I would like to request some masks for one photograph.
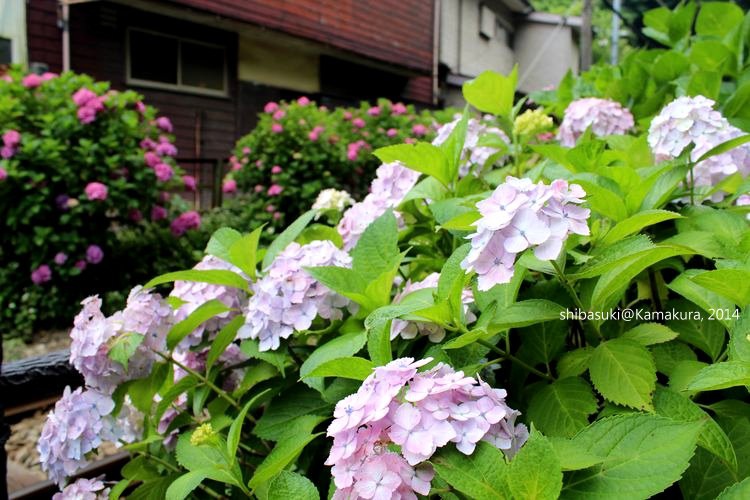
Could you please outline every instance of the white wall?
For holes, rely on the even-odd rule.
[[[25,14],[26,4],[26,0],[0,0],[0,37],[12,40],[12,63],[26,64],[27,60],[26,31],[26,18]]]
[[[570,68],[577,73],[579,66],[579,49],[571,26],[535,21],[533,15],[517,28],[515,41],[516,57],[519,64],[519,91],[526,93],[550,86],[556,86]]]

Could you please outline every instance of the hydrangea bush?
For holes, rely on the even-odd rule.
[[[264,209],[273,217],[268,227],[280,229],[307,210],[322,190],[329,188],[344,190],[357,197],[365,193],[370,179],[379,162],[371,154],[373,150],[407,140],[430,139],[435,133],[435,117],[426,111],[419,114],[412,106],[381,99],[374,105],[362,103],[359,108],[341,107],[331,110],[304,97],[291,102],[268,102],[259,117],[259,123],[252,132],[238,141],[230,161],[230,171],[224,181],[223,189],[228,195],[238,191],[251,194],[256,201],[262,200]]]
[[[341,192],[322,192],[315,204],[266,246],[259,244],[262,227],[246,234],[226,228],[215,232],[196,268],[159,276],[132,291],[124,310],[105,317],[96,298],[87,299],[75,321],[71,360],[85,378],[86,387],[67,392],[49,417],[39,447],[43,466],[66,492],[135,496],[287,499],[494,498],[744,498],[750,495],[750,406],[747,391],[750,369],[750,278],[745,170],[750,136],[727,127],[726,118],[707,97],[675,98],[649,118],[622,131],[609,128],[611,113],[599,113],[570,147],[551,141],[549,117],[541,108],[528,114],[514,100],[516,71],[507,76],[486,72],[464,85],[464,96],[472,107],[438,133],[435,140],[388,146],[373,152],[382,162],[366,196],[353,203]],[[132,456],[117,484],[90,478],[66,484],[101,441],[116,439]],[[731,163],[737,168],[702,184],[701,170]],[[695,158],[699,137],[713,145]],[[323,215],[345,207],[341,220]],[[633,112],[619,106],[618,119]]]
[[[4,264],[0,277],[0,317],[7,332],[29,334],[34,326],[44,326],[45,321],[68,316],[86,294],[107,291],[107,275],[112,273],[111,258],[116,251],[114,229],[134,226],[143,219],[168,214],[164,203],[167,190],[183,186],[173,159],[176,153],[171,136],[171,124],[166,117],[157,117],[154,109],[143,104],[139,95],[133,92],[116,92],[86,76],[69,73],[59,76],[49,73],[40,76],[12,70],[0,79],[0,134],[2,138],[0,158],[0,217],[4,222],[0,256]]]

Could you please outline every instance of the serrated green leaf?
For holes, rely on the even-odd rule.
[[[559,459],[548,439],[537,431],[532,430],[529,438],[510,463],[506,478],[511,498],[546,499],[557,499],[561,491],[563,476]]]
[[[266,389],[253,397],[247,402],[232,423],[228,432],[226,445],[227,455],[234,462],[236,462],[236,456],[240,441],[242,428],[248,411],[262,398],[269,393],[272,389]]]
[[[728,356],[730,361],[739,361],[750,362],[750,309],[746,308],[742,313],[731,330]]]
[[[214,299],[200,305],[183,320],[174,325],[170,330],[167,336],[167,347],[171,350],[200,325],[219,314],[232,310],[221,302]]]
[[[207,470],[194,470],[186,473],[179,477],[170,484],[166,491],[165,500],[182,500],[188,497],[207,477]]]
[[[352,267],[362,280],[367,282],[379,276],[385,271],[391,269],[394,263],[400,255],[398,247],[398,226],[397,221],[392,211],[388,210],[369,225],[359,239],[356,245],[351,251]]]
[[[245,339],[240,344],[240,349],[243,354],[252,359],[258,359],[266,362],[275,367],[282,376],[284,376],[287,358],[287,354],[283,350],[271,351],[260,351],[259,346],[259,341],[255,339]]]
[[[715,500],[745,500],[750,497],[750,478],[745,478],[744,480],[736,484],[729,487],[722,492]]]
[[[627,339],[619,338],[600,343],[595,349],[589,363],[589,370],[593,384],[599,393],[607,399],[615,403],[643,410],[653,410],[651,399],[656,384],[656,369],[651,354],[646,348],[634,341]]]
[[[354,355],[363,348],[367,340],[367,332],[355,332],[334,338],[317,348],[305,361],[300,368],[300,376],[305,384],[321,392],[324,387],[322,378],[311,376],[311,373],[317,368],[329,361]]]
[[[574,377],[582,374],[588,369],[589,365],[590,359],[594,351],[593,347],[588,346],[565,353],[559,360],[557,366],[557,370],[559,378]]]
[[[484,71],[478,76],[463,85],[463,95],[467,102],[481,111],[509,118],[512,111],[518,75],[518,69],[516,65],[507,77],[493,71]]]
[[[320,497],[319,493],[315,486],[310,480],[299,474],[287,471],[281,471],[276,477],[271,480],[269,488],[268,500],[318,500]]]
[[[710,391],[724,389],[739,386],[750,386],[750,363],[742,361],[728,361],[705,366],[694,378],[688,386],[688,390],[699,391]]]
[[[310,372],[306,377],[338,377],[359,380],[364,380],[372,373],[374,366],[371,361],[360,357],[342,357],[324,362]]]
[[[260,236],[264,226],[260,226],[249,234],[243,236],[232,244],[229,250],[229,262],[241,269],[252,281],[256,276],[256,267],[258,259],[257,253]]]
[[[238,316],[233,319],[221,329],[214,339],[209,350],[206,361],[206,371],[208,372],[220,356],[224,353],[226,349],[233,341],[239,328],[243,325],[245,320],[243,316]]]
[[[533,424],[548,436],[555,436],[570,437],[588,425],[588,417],[597,411],[597,401],[589,384],[580,377],[568,377],[556,381],[540,390],[533,395],[528,409],[528,417]]]
[[[205,253],[215,256],[227,262],[231,262],[231,258],[230,249],[234,243],[241,239],[242,235],[237,230],[227,227],[222,227],[215,231],[210,238],[206,247]]]
[[[678,218],[682,215],[666,210],[646,210],[637,213],[618,223],[602,238],[602,244],[609,245],[619,242],[624,238],[638,232],[644,228],[664,221]]]
[[[709,290],[729,299],[735,304],[741,307],[744,307],[750,304],[750,271],[739,269],[719,269],[698,274],[690,278],[695,283]]]
[[[647,498],[664,490],[681,477],[695,449],[701,424],[693,422],[685,423],[658,416],[635,413],[604,418],[583,430],[573,438],[573,444],[584,452],[603,457],[603,462],[588,469],[569,473],[562,495],[562,499],[576,499]]]
[[[555,453],[558,457],[563,471],[569,471],[587,469],[595,465],[600,464],[604,461],[604,457],[598,456],[586,451],[584,451],[577,447],[572,439],[551,436],[548,440],[552,446]]]
[[[322,400],[318,393],[303,386],[299,386],[281,394],[272,401],[254,427],[253,433],[263,439],[275,441],[280,440],[289,429],[293,427],[292,423],[298,418],[306,416],[314,416],[323,419],[331,414],[331,405]]]
[[[110,359],[120,364],[127,370],[129,361],[143,341],[145,337],[139,333],[133,332],[125,332],[125,333],[118,335],[110,346],[109,351],[107,354]]]
[[[496,332],[511,328],[515,328],[527,326],[547,321],[560,320],[561,316],[566,311],[563,307],[556,303],[548,300],[540,299],[530,299],[515,303],[505,308],[497,310],[497,311],[487,330],[491,332]]]
[[[599,251],[593,255],[591,259],[575,273],[568,275],[569,278],[575,280],[595,277],[617,268],[624,262],[631,260],[634,254],[642,253],[654,248],[655,246],[647,236],[643,235],[638,235],[627,238],[615,243],[607,248]]]
[[[461,453],[453,447],[444,447],[429,460],[433,465],[438,476],[454,488],[470,498],[483,499],[502,499],[511,498],[506,482],[509,467],[501,451],[487,442],[479,441],[473,454],[467,456]]]
[[[251,489],[255,489],[264,483],[270,480],[295,460],[307,445],[322,433],[311,434],[312,429],[317,424],[310,426],[301,425],[298,421],[294,431],[284,435],[282,439],[278,441],[276,445],[273,449],[257,467],[254,474],[248,484]]]
[[[451,181],[448,170],[448,159],[445,154],[440,148],[429,143],[421,142],[414,144],[401,144],[382,147],[374,151],[373,154],[384,163],[400,162],[407,167],[416,171],[433,177],[442,183],[446,187],[450,185]]]
[[[642,345],[647,346],[667,342],[676,338],[678,333],[663,325],[655,323],[643,323],[629,330],[622,334],[622,338],[630,339]]]
[[[710,35],[722,37],[735,27],[741,23],[744,17],[742,9],[736,5],[726,2],[702,2],[696,21],[695,26],[696,33],[700,35]]]

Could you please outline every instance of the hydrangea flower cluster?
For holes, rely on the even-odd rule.
[[[157,294],[152,294],[137,286],[131,291],[125,309],[107,317],[101,312],[101,300],[97,297],[89,297],[82,302],[84,309],[74,318],[74,326],[70,334],[72,338],[70,360],[72,365],[83,375],[86,385],[106,394],[111,394],[118,385],[126,380],[137,378],[147,375],[156,356],[151,350],[161,351],[165,349],[166,336],[173,323],[171,307]],[[113,342],[121,335],[135,333],[144,337],[130,361],[126,370],[121,364],[110,359],[109,354]]]
[[[201,223],[201,218],[199,213],[195,210],[184,212],[174,219],[170,225],[170,229],[173,235],[177,236],[181,236],[189,230],[199,228]]]
[[[721,113],[713,109],[714,101],[703,96],[689,97],[685,96],[676,99],[663,108],[652,121],[649,131],[648,142],[657,161],[662,161],[679,157],[690,144],[695,145],[690,154],[691,161],[697,161],[701,156],[720,144],[745,134],[741,130],[731,125]],[[744,144],[731,150],[698,163],[693,167],[694,186],[711,188],[728,176],[738,172],[745,176],[750,175],[750,146]],[[722,200],[725,193],[718,191],[710,196],[711,201],[717,202]]]
[[[737,198],[735,202],[736,206],[745,206],[750,205],[750,195],[746,194],[743,194]],[[746,216],[747,219],[750,220],[750,214],[749,212]]]
[[[94,390],[79,388],[72,392],[67,386],[62,397],[56,404],[53,411],[49,414],[42,430],[38,445],[42,470],[46,471],[52,481],[62,486],[66,478],[72,475],[87,464],[86,455],[100,446],[103,441],[117,441],[118,437],[113,420],[110,415],[114,408],[113,399]]]
[[[44,264],[33,270],[31,274],[31,278],[32,282],[36,285],[40,285],[47,282],[51,280],[52,276],[52,272],[49,266]]]
[[[0,157],[7,159],[13,157],[16,153],[19,145],[21,141],[21,134],[16,130],[9,130],[4,133],[3,134],[2,138],[3,142],[3,146],[0,150]]]
[[[545,132],[552,128],[554,124],[552,117],[544,113],[544,111],[540,109],[530,109],[517,116],[514,122],[514,133],[519,136],[535,136]]]
[[[433,323],[418,321],[409,321],[396,318],[392,322],[390,335],[391,341],[399,336],[405,339],[413,339],[418,335],[423,336],[427,336],[431,342],[439,343],[445,336],[445,331],[443,327]],[[401,291],[394,297],[393,304],[398,304],[405,297],[411,293],[422,289],[433,288],[437,288],[440,274],[435,272],[430,274],[421,281],[413,282],[408,280]],[[472,291],[467,289],[462,292],[462,300],[467,324],[475,321],[476,317],[473,312],[469,309],[468,305],[474,302]]]
[[[333,210],[340,212],[344,210],[348,206],[355,202],[347,191],[332,189],[321,190],[311,208],[318,211]]]
[[[591,211],[579,206],[587,193],[577,184],[569,184],[563,180],[555,180],[549,186],[541,182],[535,184],[527,178],[520,179],[508,177],[505,182],[497,187],[489,198],[476,204],[481,216],[474,224],[478,230],[468,237],[471,241],[471,250],[460,266],[467,271],[475,270],[478,276],[478,289],[484,291],[497,284],[509,282],[514,274],[514,266],[516,255],[531,247],[536,257],[543,260],[553,260],[559,255],[565,241],[570,234],[589,235],[587,221]]]
[[[81,88],[73,94],[72,99],[78,108],[77,113],[77,117],[82,124],[87,124],[91,123],[95,120],[98,113],[104,110],[104,97],[100,97],[94,92],[84,87]]]
[[[617,102],[606,99],[594,98],[583,98],[571,102],[565,110],[563,120],[559,128],[557,137],[561,145],[568,147],[573,147],[581,135],[590,127],[594,136],[603,137],[611,135],[625,135],[634,125],[634,118],[630,111]]]
[[[511,458],[529,436],[525,425],[514,423],[519,413],[505,404],[506,391],[494,389],[480,379],[475,379],[442,363],[422,373],[417,373],[418,368],[430,362],[431,358],[419,361],[409,358],[401,358],[376,369],[363,383],[358,391],[338,402],[334,411],[334,418],[326,433],[334,440],[326,465],[331,465],[336,489],[333,499],[366,498],[415,498],[415,492],[427,496],[434,473],[429,464],[424,463],[440,448],[452,442],[464,454],[471,455],[479,441],[488,441]],[[400,446],[400,451],[392,451],[391,444]]]
[[[86,185],[84,191],[87,198],[92,201],[103,201],[107,199],[108,193],[108,189],[106,185],[102,183],[98,182],[91,182]]]
[[[182,340],[177,349],[185,349],[201,342],[204,332],[208,332],[210,338],[233,319],[246,304],[246,294],[237,288],[207,283],[186,281],[175,281],[173,289],[169,296],[177,298],[184,302],[175,312],[175,321],[179,322],[186,318],[201,305],[212,300],[217,300],[232,309],[218,315],[203,323]],[[207,255],[193,268],[197,270],[228,270],[243,275],[240,269],[215,256]]]
[[[483,120],[472,118],[468,120],[465,140],[462,155],[461,165],[459,167],[459,174],[462,178],[467,175],[472,167],[476,166],[475,173],[479,173],[485,166],[490,157],[498,153],[499,149],[489,146],[478,146],[479,139],[488,134],[497,136],[507,144],[510,142],[506,134],[500,129],[491,125],[489,116],[487,119]],[[458,117],[451,122],[444,125],[438,129],[437,135],[432,144],[438,146],[444,143],[449,137],[462,118]]]
[[[349,250],[355,246],[359,238],[370,224],[389,209],[398,206],[406,195],[415,186],[420,174],[398,163],[398,162],[381,165],[376,172],[376,176],[371,185],[371,192],[360,202],[356,203],[345,212],[337,228],[343,240],[345,250]]]
[[[244,311],[245,323],[238,331],[238,338],[259,339],[259,351],[276,350],[280,345],[280,339],[286,339],[294,332],[308,329],[317,315],[325,319],[339,319],[343,316],[341,309],[349,304],[348,299],[334,293],[311,277],[303,268],[325,266],[351,267],[351,258],[347,253],[338,249],[333,243],[327,240],[317,240],[302,246],[295,242],[288,245],[276,258],[266,272],[265,276],[252,285],[253,293]]]
[[[109,498],[110,488],[105,488],[103,481],[104,475],[91,479],[81,478],[65,487],[62,491],[53,495],[52,500],[105,500]]]

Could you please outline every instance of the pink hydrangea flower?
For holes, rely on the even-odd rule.
[[[222,185],[222,189],[223,193],[229,194],[234,193],[237,191],[237,182],[233,179],[225,179]]]
[[[158,205],[153,205],[151,212],[151,221],[157,221],[165,219],[167,216],[167,212],[166,208]]]
[[[107,500],[109,497],[110,488],[106,488],[103,482],[104,474],[94,479],[89,479],[81,478],[68,485],[60,492],[56,493],[52,496],[52,500]]]
[[[72,95],[72,99],[76,106],[80,108],[84,106],[93,99],[97,98],[97,94],[89,89],[83,87],[78,90]]]
[[[58,74],[57,74],[53,72],[46,72],[41,75],[42,80],[46,82],[47,81],[51,80],[58,77]]]
[[[394,137],[398,134],[398,130],[394,128],[389,128],[386,132],[387,137]]]
[[[141,101],[137,101],[135,104],[136,111],[141,115],[145,114],[147,109],[145,104]]]
[[[148,167],[154,168],[157,164],[161,163],[161,158],[155,153],[151,151],[146,151],[144,154],[144,160]]]
[[[412,128],[412,133],[416,136],[420,137],[426,135],[427,131],[427,127],[425,125],[421,124],[414,124]]]
[[[376,369],[365,380],[357,392],[339,401],[334,410],[334,418],[326,433],[334,440],[326,465],[331,465],[336,491],[333,498],[414,498],[416,493],[427,496],[434,473],[426,462],[440,448],[454,441],[458,450],[467,455],[472,454],[478,441],[487,440],[508,454],[515,452],[529,435],[525,427],[514,423],[517,413],[505,404],[506,391],[491,388],[479,378],[475,379],[442,363],[423,373],[417,373],[418,368],[430,362],[430,358],[416,362],[411,358],[401,358]],[[507,435],[508,439],[491,439],[499,434]],[[391,444],[399,445],[399,451],[391,451]]]
[[[275,111],[279,109],[279,107],[278,103],[271,101],[270,101],[265,104],[264,108],[264,112],[270,114],[274,113]]]
[[[67,261],[68,257],[64,252],[58,252],[54,257],[54,263],[58,265],[62,265]]]
[[[367,110],[367,114],[371,116],[376,116],[380,115],[381,111],[380,107],[378,106],[372,106]]]
[[[86,254],[86,261],[92,264],[96,264],[100,263],[103,259],[104,255],[103,250],[98,245],[92,244],[87,247]]]
[[[31,89],[36,88],[42,84],[44,80],[37,74],[31,73],[22,78],[22,85],[27,88]]]
[[[170,226],[171,232],[176,236],[181,236],[189,230],[200,228],[201,220],[199,213],[195,211],[188,211],[183,213],[173,220]]]
[[[16,130],[9,130],[4,133],[2,138],[4,144],[6,147],[15,148],[20,144],[21,138],[21,134]]]
[[[154,171],[158,180],[162,182],[166,182],[170,180],[173,176],[174,172],[172,168],[169,164],[163,163],[159,163],[154,167]]]
[[[283,191],[283,187],[277,184],[273,184],[269,187],[267,192],[268,196],[275,196],[279,195]]]
[[[297,99],[297,103],[301,106],[307,106],[311,102],[306,96],[302,96]]]
[[[561,145],[568,147],[573,147],[578,139],[587,129],[591,128],[593,134],[598,137],[605,137],[611,135],[625,135],[634,125],[634,120],[631,112],[617,102],[605,99],[593,98],[583,98],[571,102],[565,110],[564,117],[558,132],[558,139]]]
[[[358,117],[352,120],[352,123],[354,127],[360,129],[365,127],[366,123],[362,118]]]
[[[8,174],[5,168],[1,167],[0,168],[0,182],[7,180]]]
[[[480,138],[487,135],[494,135],[506,144],[510,144],[510,140],[503,131],[485,120],[480,120],[472,118],[468,120],[465,140],[463,149],[461,155],[461,163],[459,167],[459,176],[464,177],[472,170],[476,176],[486,167],[490,158],[499,153],[499,149],[489,146],[478,146]],[[441,145],[448,139],[458,123],[462,119],[458,117],[452,121],[442,126],[438,129],[436,138],[432,142],[433,145]]]
[[[263,191],[265,189],[263,185],[257,184],[259,185],[254,186],[254,191],[255,193],[259,193]]]
[[[155,123],[158,128],[163,131],[169,133],[173,132],[173,126],[171,121],[168,117],[162,116],[156,119]]]
[[[135,209],[131,209],[128,213],[128,218],[132,221],[137,223],[143,220],[143,216],[142,212],[138,209],[133,208]]]
[[[281,167],[278,165],[274,165],[271,170],[271,173],[274,174],[279,174],[283,171]]]
[[[52,276],[51,270],[49,266],[45,264],[38,267],[32,271],[31,276],[32,282],[36,285],[40,285],[47,282],[51,280]]]
[[[182,178],[183,184],[186,190],[191,191],[195,191],[197,187],[195,177],[190,175],[184,175]]]
[[[282,216],[283,215],[279,212],[277,211],[273,213],[273,219],[275,220],[279,220]]]
[[[160,137],[160,141],[155,148],[155,152],[160,156],[166,156],[173,157],[177,156],[178,151],[175,145],[170,142],[168,138],[164,137]]]
[[[318,315],[325,319],[341,319],[343,315],[341,309],[349,304],[349,300],[332,292],[314,279],[305,271],[306,267],[332,266],[351,267],[351,259],[347,253],[340,250],[328,240],[322,241],[317,240],[302,246],[294,241],[280,253],[262,277],[252,285],[253,292],[244,311],[245,323],[238,331],[237,337],[241,339],[247,338],[258,339],[260,351],[275,350],[279,348],[281,339],[286,339],[295,331],[307,330]]]
[[[403,103],[399,102],[392,105],[391,110],[392,114],[397,115],[402,115],[407,113],[407,108]]]
[[[275,211],[276,211],[276,207],[274,205],[270,204],[265,207],[266,212],[271,213]]]
[[[548,185],[541,183],[535,184],[528,179],[517,179],[509,176],[504,183],[497,187],[490,197],[476,204],[482,217],[473,224],[478,230],[468,237],[471,241],[471,250],[460,266],[464,269],[477,271],[479,290],[487,290],[496,284],[509,282],[514,273],[514,265],[517,254],[532,247],[537,258],[544,260],[554,260],[562,250],[564,242],[570,234],[589,235],[587,221],[590,211],[579,206],[586,194],[580,186],[575,184],[569,185],[565,180],[557,180]]]
[[[271,127],[272,132],[276,134],[282,133],[284,129],[282,125],[279,123],[273,123]]]
[[[286,116],[286,112],[282,109],[278,109],[278,110],[274,112],[272,116],[274,120],[280,121],[282,119]]]

